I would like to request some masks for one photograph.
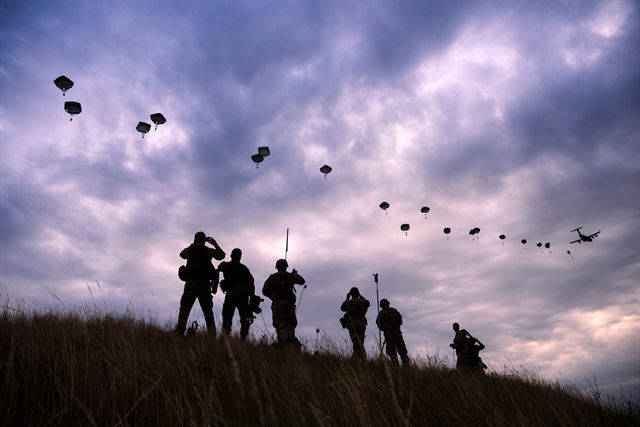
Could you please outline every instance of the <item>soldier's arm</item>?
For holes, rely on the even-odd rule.
[[[350,300],[349,302],[348,296],[347,298],[342,304],[340,308],[341,308],[341,311],[346,312],[348,311],[350,304]]]
[[[189,247],[185,247],[180,253],[179,256],[184,259],[187,259],[188,257]]]
[[[254,278],[250,272],[248,268],[246,268],[247,280],[247,284],[251,295],[254,295],[255,293],[255,282]]]
[[[296,284],[303,285],[305,284],[305,279],[296,271],[298,270],[292,269],[294,270],[290,273],[294,283]]]
[[[214,238],[208,237],[206,241],[211,244],[214,248],[209,248],[210,253],[212,257],[219,261],[223,260],[225,258],[226,254],[218,244]]]

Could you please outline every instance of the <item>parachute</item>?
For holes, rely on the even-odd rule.
[[[251,156],[251,160],[256,164],[256,168],[258,168],[260,163],[264,160],[264,157],[262,155],[258,154],[255,154]]]
[[[71,116],[70,121],[74,120],[73,119],[73,116],[81,113],[82,111],[81,104],[78,102],[72,101],[68,101],[64,103],[64,110]]]
[[[410,225],[405,223],[400,226],[400,229],[405,232],[405,235],[408,235],[408,232],[410,228]]]
[[[430,208],[426,206],[423,206],[420,210],[420,212],[424,214],[425,216],[426,219],[427,217],[428,212],[429,214]]]
[[[155,113],[150,115],[151,120],[155,125],[154,131],[157,130],[158,126],[163,124],[166,123],[166,118],[160,113]]]
[[[385,214],[389,214],[387,212],[387,210],[390,206],[391,205],[387,202],[383,201],[383,202],[379,204],[379,206],[384,212],[385,210]]]
[[[526,239],[522,239],[521,242],[524,246],[527,242],[527,240]]]
[[[569,256],[571,256],[572,259],[574,259],[573,255],[571,254],[570,250],[568,250],[566,251]]]
[[[547,249],[549,249],[549,253],[552,253],[551,249],[550,251],[550,246],[551,246],[550,242],[546,242],[548,243],[545,243],[544,247]]]
[[[320,169],[320,171],[324,174],[325,180],[328,173],[329,174],[332,170],[332,168],[328,165],[324,164]]]
[[[136,125],[136,130],[142,134],[142,138],[144,138],[144,135],[150,131],[151,127],[151,125],[145,122],[139,122],[137,126]]]
[[[506,238],[507,237],[503,234],[502,234],[498,236],[500,240],[505,240]]]
[[[474,236],[478,235],[480,233],[480,229],[481,228],[475,227],[470,230],[469,231],[469,235]]]
[[[542,247],[542,243],[540,242],[539,242],[535,245],[538,247]]]
[[[270,150],[268,146],[264,146],[262,147],[258,147],[258,154],[262,156],[263,158],[269,156],[270,154]]]
[[[446,226],[443,230],[443,232],[446,236],[447,234],[447,240],[449,240],[449,237],[448,236],[451,232],[451,228],[447,227]]]
[[[61,90],[62,90],[63,96],[65,96],[66,91],[73,87],[74,86],[74,82],[70,79],[67,77],[63,75],[62,75],[58,77],[53,81],[56,86]]]

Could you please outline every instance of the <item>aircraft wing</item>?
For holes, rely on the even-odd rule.
[[[596,237],[600,232],[600,231],[597,232],[592,234],[587,237],[591,238]]]
[[[583,240],[581,239],[576,239],[578,240],[571,241],[570,244],[577,243],[581,242]]]

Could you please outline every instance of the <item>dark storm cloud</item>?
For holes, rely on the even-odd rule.
[[[99,293],[114,308],[138,301],[169,318],[178,305],[177,254],[199,228],[213,234],[227,250],[241,246],[260,287],[281,251],[284,229],[292,228],[291,258],[309,282],[300,314],[301,331],[312,337],[316,327],[342,338],[338,307],[347,290],[356,284],[373,300],[372,272],[381,272],[381,291],[405,316],[405,332],[411,348],[448,351],[452,321],[459,320],[487,344],[487,361],[497,365],[507,356],[529,366],[542,366],[549,375],[570,364],[563,359],[571,332],[580,338],[570,354],[612,381],[633,381],[627,343],[635,336],[627,328],[639,306],[634,296],[640,204],[638,156],[639,62],[637,5],[623,2],[513,3],[430,3],[217,2],[213,4],[87,3],[6,4],[0,35],[0,135],[3,155],[0,159],[0,248],[3,253],[0,289],[31,297],[49,288],[67,302],[82,301],[87,283],[101,282]],[[63,72],[77,82],[66,98],[82,100],[85,111],[70,125],[61,111],[62,98],[50,81]],[[155,110],[165,113],[168,123],[142,140],[133,127]],[[583,224],[586,231],[603,228],[602,238],[592,245],[568,246],[569,230]],[[271,146],[272,154],[257,170],[248,158],[261,145]],[[481,239],[472,242],[465,231],[474,226],[482,227]],[[534,247],[539,240],[552,242],[553,256]],[[325,181],[317,169],[326,162],[335,168]],[[393,204],[387,217],[376,206],[383,199]],[[600,346],[612,363],[594,355],[589,346]],[[424,203],[433,207],[427,221],[417,211]],[[408,237],[399,232],[400,221],[413,224]],[[448,242],[440,232],[445,225],[455,230]],[[499,246],[496,235],[507,233],[506,246]],[[527,251],[517,242],[524,236],[530,240]],[[588,376],[576,369],[571,378]],[[564,253],[570,247],[576,260]]]

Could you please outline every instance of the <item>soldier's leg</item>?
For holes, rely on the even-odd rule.
[[[287,305],[286,313],[287,319],[286,318],[287,337],[288,343],[298,346],[302,344],[298,340],[295,335],[295,331],[297,324],[297,318],[295,308],[295,303],[291,303]]]
[[[199,302],[204,316],[207,327],[207,332],[214,336],[216,335],[215,320],[213,314],[213,298],[208,288],[201,291],[198,297]]]
[[[197,297],[190,284],[185,284],[183,294],[180,301],[180,305],[176,330],[179,335],[183,336],[185,331],[190,311]]]
[[[237,302],[241,325],[240,334],[242,340],[245,340],[248,335],[250,326],[253,320],[251,309],[249,303],[249,295],[242,295]]]
[[[277,302],[272,303],[272,307],[273,325],[276,331],[277,339],[278,344],[284,344],[286,339],[287,332],[285,327],[286,327],[284,320],[283,312],[283,308],[281,304]]]
[[[408,356],[408,352],[402,335],[401,334],[395,339],[396,343],[397,351],[402,361],[404,367],[410,363],[410,360]]]
[[[222,330],[223,334],[229,336],[231,332],[233,316],[236,308],[235,302],[231,294],[227,293],[224,300],[222,310]]]
[[[396,344],[393,336],[389,335],[385,335],[386,349],[386,353],[390,359],[392,363],[396,365],[398,364],[398,360]]]

